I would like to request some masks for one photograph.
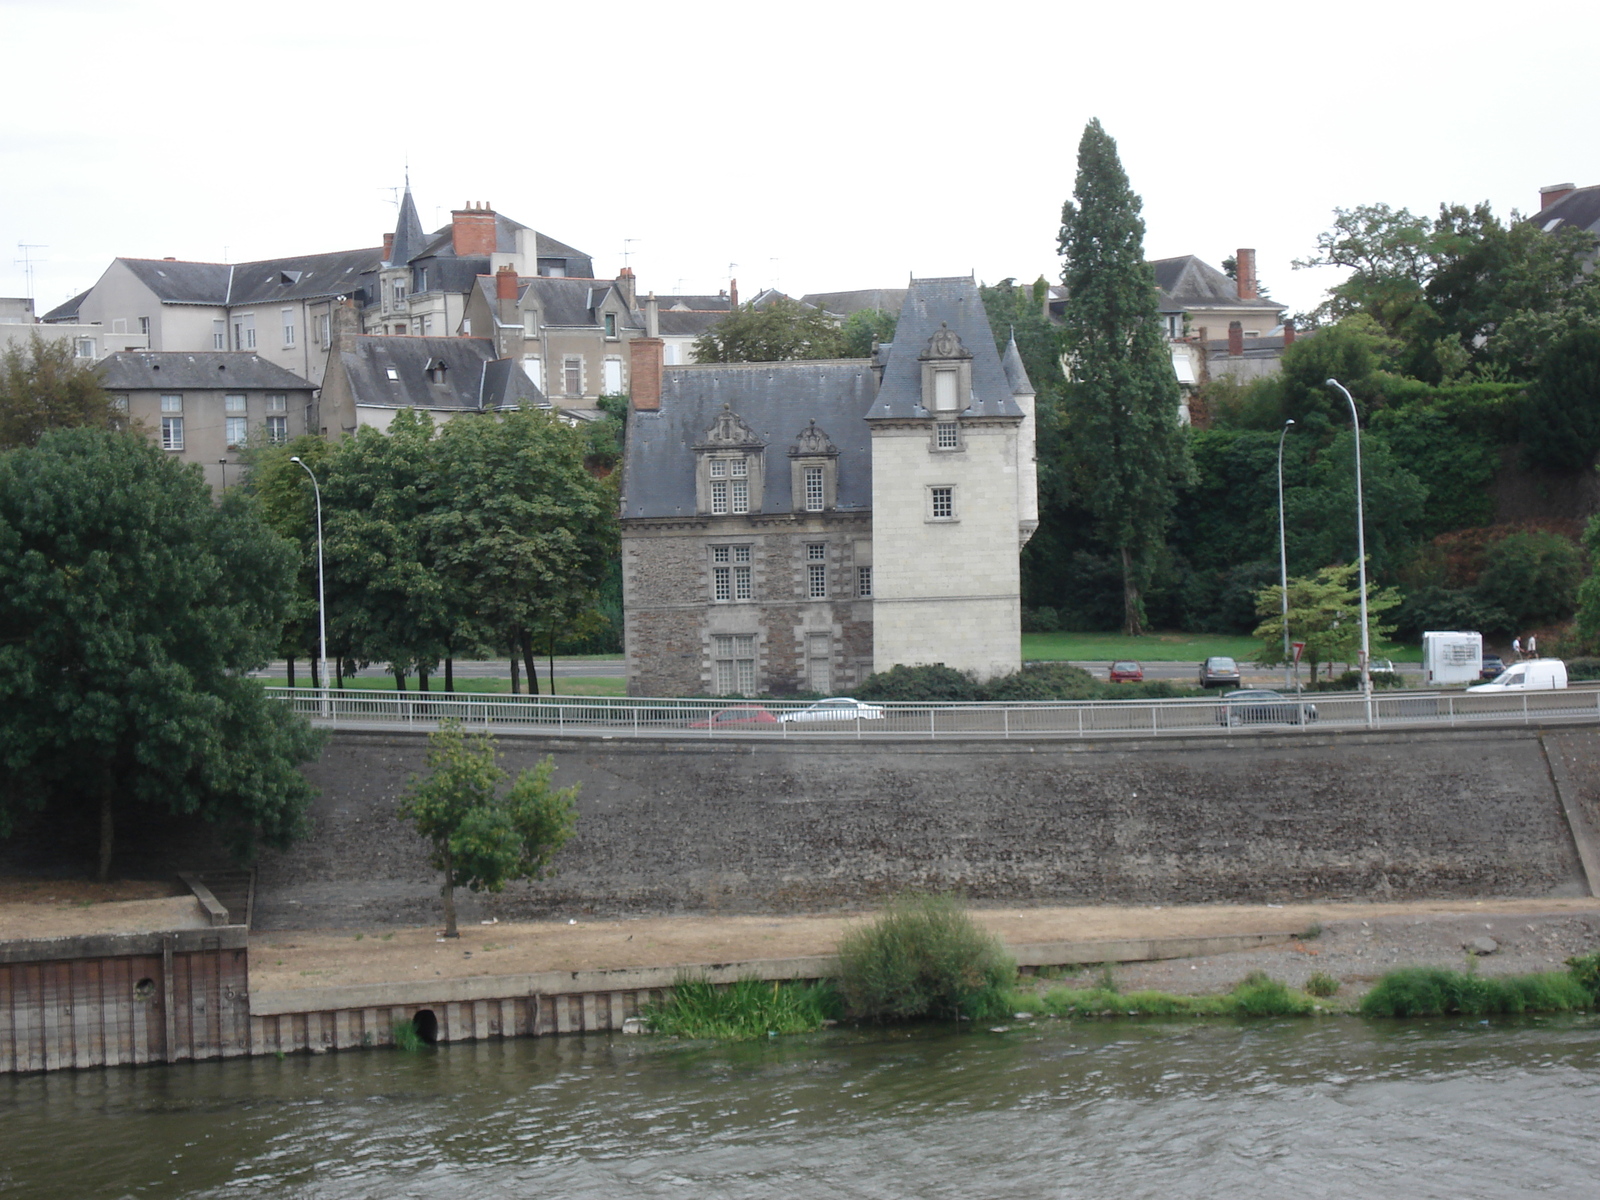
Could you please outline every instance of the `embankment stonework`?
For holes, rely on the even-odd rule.
[[[515,771],[553,752],[559,784],[582,783],[578,832],[558,859],[558,877],[491,897],[465,897],[465,920],[689,912],[772,913],[850,908],[908,887],[959,889],[976,903],[1161,903],[1588,894],[1581,862],[1536,728],[1419,733],[1270,734],[1159,741],[937,743],[617,741],[501,737],[504,764]],[[423,736],[339,733],[308,772],[319,789],[313,837],[289,853],[264,856],[258,880],[257,929],[424,923],[438,918],[437,884],[421,843],[393,814],[408,778],[423,767]],[[1591,807],[1600,763],[1592,730],[1566,730],[1542,735],[1585,782]]]

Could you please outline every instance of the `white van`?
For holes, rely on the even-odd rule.
[[[1563,689],[1568,686],[1567,670],[1563,661],[1558,659],[1536,659],[1511,664],[1490,682],[1467,688],[1467,692],[1498,692]]]

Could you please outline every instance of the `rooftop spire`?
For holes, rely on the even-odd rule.
[[[390,264],[403,265],[422,249],[424,242],[423,232],[409,186],[409,171],[407,170],[405,188],[399,211],[393,243],[389,256]]]

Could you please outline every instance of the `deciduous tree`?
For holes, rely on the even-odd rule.
[[[0,449],[35,445],[47,430],[83,426],[105,429],[126,429],[127,418],[104,389],[92,367],[76,357],[72,340],[61,338],[46,340],[34,331],[26,343],[11,343],[0,355]]]
[[[1178,417],[1179,392],[1160,318],[1153,270],[1144,260],[1142,206],[1119,161],[1115,143],[1095,119],[1088,124],[1080,141],[1074,197],[1063,206],[1059,249],[1064,258],[1063,280],[1069,293],[1063,316],[1063,344],[1072,375],[1063,406],[1068,467],[1073,487],[1093,515],[1098,535],[1121,559],[1123,582],[1123,628],[1130,636],[1144,632],[1145,618],[1141,594],[1149,572],[1149,558],[1161,545],[1175,505],[1178,487],[1191,477],[1187,439]]]
[[[1309,664],[1313,679],[1320,664],[1338,662],[1350,663],[1358,660],[1361,643],[1360,600],[1357,563],[1329,566],[1309,577],[1289,578],[1288,640],[1306,644],[1301,659]],[[1263,640],[1256,661],[1265,666],[1284,662],[1283,643],[1282,588],[1274,583],[1257,594],[1257,614],[1264,619],[1252,635]],[[1392,633],[1394,626],[1377,623],[1377,617],[1401,603],[1396,588],[1374,590],[1369,586],[1368,597],[1369,640],[1372,644]]]
[[[840,326],[832,316],[820,308],[808,307],[788,297],[779,297],[759,307],[753,302],[740,307],[701,336],[694,344],[695,361],[727,363],[836,358],[844,356],[845,342]]]
[[[275,650],[293,594],[294,550],[263,525],[249,499],[234,489],[216,506],[197,466],[181,466],[140,436],[87,429],[46,432],[36,447],[0,453],[0,764],[11,787],[0,790],[0,836],[22,813],[49,805],[99,832],[98,874],[109,876],[118,813],[138,809],[199,817],[220,825],[241,855],[259,838],[281,847],[299,833],[311,791],[296,767],[316,754],[319,736],[247,676]]]
[[[577,786],[554,790],[549,784],[556,765],[549,755],[517,777],[503,794],[500,786],[511,776],[497,764],[494,738],[487,734],[467,736],[453,720],[430,736],[425,774],[413,778],[399,811],[431,845],[430,863],[443,874],[441,888],[447,937],[458,937],[454,892],[459,887],[498,894],[510,880],[544,878],[553,858],[575,830]]]

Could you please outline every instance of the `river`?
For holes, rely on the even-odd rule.
[[[108,1197],[432,1198],[526,1196],[573,1198],[1068,1197],[1477,1198],[1596,1194],[1600,1179],[1600,1016],[1498,1021],[1371,1022],[1343,1017],[1293,1021],[1013,1022],[1007,1032],[842,1031],[736,1047],[606,1035],[460,1044],[409,1054],[388,1050],[0,1078],[0,1196],[89,1200]]]

